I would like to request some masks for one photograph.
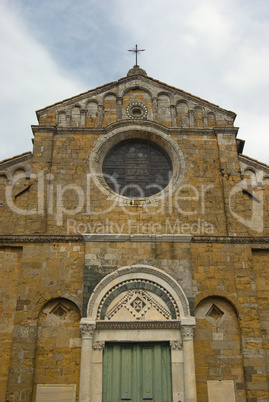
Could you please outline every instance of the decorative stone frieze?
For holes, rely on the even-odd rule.
[[[143,329],[147,330],[152,329],[179,329],[180,327],[180,321],[176,320],[170,320],[166,321],[119,321],[121,322],[115,321],[97,321],[96,324],[96,330],[102,330],[106,329],[107,330],[122,330]]]

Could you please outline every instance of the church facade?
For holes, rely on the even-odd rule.
[[[111,401],[200,402],[255,402],[268,400],[269,338],[269,167],[242,154],[244,141],[237,138],[238,128],[234,126],[235,114],[209,102],[149,77],[143,69],[135,64],[126,77],[37,111],[38,125],[32,126],[34,137],[33,151],[0,162],[0,317],[0,399],[4,401],[67,401],[107,402]]]

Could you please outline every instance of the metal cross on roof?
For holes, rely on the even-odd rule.
[[[128,51],[136,53],[136,62],[135,66],[139,65],[137,63],[137,56],[139,52],[145,51],[145,49],[138,49],[138,45],[136,43],[135,49],[128,50]]]

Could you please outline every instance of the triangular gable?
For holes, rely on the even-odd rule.
[[[183,127],[196,127],[198,128],[232,126],[236,116],[234,112],[223,109],[216,105],[182,90],[166,84],[150,77],[139,74],[133,74],[128,76],[88,91],[41,109],[36,112],[40,125],[47,124],[50,122],[57,126],[85,126],[91,127],[108,125],[117,121],[131,118],[126,109],[130,103],[140,102],[148,109],[147,120],[152,121],[156,121],[166,126]]]

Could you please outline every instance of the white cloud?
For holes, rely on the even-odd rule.
[[[146,69],[149,76],[184,90],[237,113],[236,125],[240,125],[239,137],[246,140],[246,153],[253,158],[269,163],[269,157],[266,151],[269,147],[267,108],[269,71],[267,49],[268,26],[267,1],[261,0],[191,0],[187,2],[182,0],[149,0],[145,1],[117,0],[104,4],[95,0],[63,0],[59,3],[49,0],[25,2],[21,0],[2,0],[0,7],[0,25],[2,62],[0,66],[0,77],[2,90],[0,131],[1,143],[0,158],[31,149],[31,135],[30,124],[36,124],[34,110],[124,76],[134,63],[133,55],[126,51],[136,44],[147,49],[139,57],[139,64]]]
[[[268,106],[268,98],[269,62],[267,38],[269,37],[267,4],[262,0],[255,2],[236,0],[206,0],[202,2],[198,0],[191,0],[187,2],[180,0],[173,0],[168,3],[164,0],[150,1],[143,3],[118,0],[117,15],[128,36],[137,38],[139,45],[146,48],[146,52],[140,58],[139,64],[146,69],[149,75],[205,99],[226,109],[234,111],[238,116],[235,123],[240,126],[239,137],[246,140],[245,151],[250,157],[269,163]]]
[[[0,71],[1,87],[0,110],[0,137],[1,141],[0,160],[27,151],[32,150],[31,140],[32,136],[30,124],[38,124],[35,115],[35,110],[47,106],[47,105],[76,94],[82,91],[82,86],[73,78],[65,76],[65,73],[59,69],[50,56],[46,48],[39,43],[32,37],[16,14],[11,12],[5,3],[0,3],[0,30],[1,42],[0,46],[1,56]]]

